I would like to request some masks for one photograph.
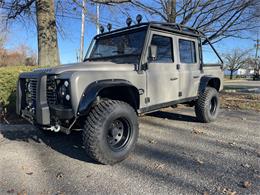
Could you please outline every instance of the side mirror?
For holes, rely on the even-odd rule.
[[[157,58],[157,49],[158,49],[156,45],[151,45],[150,48],[150,57],[152,61],[155,61]]]

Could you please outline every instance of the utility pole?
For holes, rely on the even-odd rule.
[[[259,49],[260,45],[260,40],[257,32],[257,39],[255,40],[256,42],[255,46],[256,48],[255,59],[256,67],[256,71],[259,76],[260,74],[259,59],[260,61],[258,54]]]
[[[82,0],[82,16],[81,21],[82,19],[81,24],[81,30],[80,45],[80,59],[81,63],[83,61],[84,49],[84,40],[85,28],[85,24],[86,8],[86,0]]]
[[[260,45],[260,39],[259,39],[257,34],[257,39],[255,40],[256,42],[255,46],[256,48],[255,58],[257,59],[258,57],[258,52]]]
[[[96,30],[97,34],[100,34],[100,5],[98,2],[96,5]]]

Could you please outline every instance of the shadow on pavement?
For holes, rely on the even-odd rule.
[[[39,131],[41,130],[34,129],[34,127],[30,125],[1,125],[1,128],[0,133],[6,138],[10,140],[29,142],[43,143],[50,147],[54,150],[72,158],[91,163],[97,164],[98,163],[88,157],[84,149],[84,147],[82,141],[81,132],[73,132],[69,135],[63,134],[64,133],[45,132]]]
[[[146,115],[159,118],[167,119],[166,118],[170,120],[184,121],[189,122],[198,122],[196,117],[188,115],[178,114],[180,113],[174,113],[163,111],[159,111],[152,113]]]

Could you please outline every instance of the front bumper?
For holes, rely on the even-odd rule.
[[[72,119],[74,115],[73,110],[69,108],[65,108],[61,106],[53,105],[48,105],[47,90],[47,75],[40,73],[22,73],[19,78],[17,85],[16,113],[24,118],[30,122],[37,125],[46,126],[56,125],[57,120],[68,120]],[[25,94],[26,86],[25,84],[26,80],[30,79],[34,80],[36,84],[35,95],[35,102],[32,106],[28,106],[28,104],[26,101],[26,92]]]
[[[50,112],[47,101],[46,84],[47,86],[47,75],[36,73],[22,73],[19,78],[17,85],[16,113],[21,116],[28,120],[32,123],[35,123],[43,125],[50,125]],[[36,87],[35,92],[36,98],[34,106],[30,107],[29,108],[27,104],[26,106],[25,81],[27,79],[34,79],[36,82]]]

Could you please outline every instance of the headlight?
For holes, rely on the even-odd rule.
[[[64,105],[68,105],[70,102],[71,97],[70,96],[70,92],[69,81],[65,80],[60,80],[56,82],[59,83],[57,89],[57,91],[58,103]]]

